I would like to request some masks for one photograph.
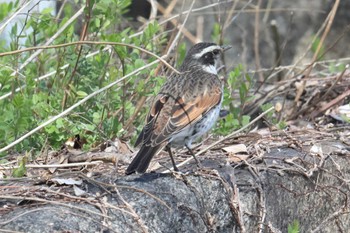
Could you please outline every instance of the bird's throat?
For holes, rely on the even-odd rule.
[[[217,75],[217,70],[215,66],[213,65],[203,65],[202,67],[204,71],[208,72],[209,73]]]

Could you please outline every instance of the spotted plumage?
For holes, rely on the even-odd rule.
[[[125,174],[130,174],[136,172],[142,173],[146,171],[153,156],[166,146],[172,160],[175,170],[177,169],[171,154],[170,146],[185,146],[190,150],[192,142],[200,137],[211,129],[219,116],[223,94],[223,89],[222,84],[217,75],[217,64],[222,52],[231,47],[223,46],[219,46],[213,43],[198,43],[189,50],[182,65],[179,69],[180,73],[173,73],[162,87],[152,104],[147,118],[147,122],[134,145],[136,146],[140,144],[141,148],[127,169]]]

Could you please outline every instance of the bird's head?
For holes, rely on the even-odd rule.
[[[232,47],[233,46],[220,46],[214,43],[202,42],[193,46],[188,52],[180,69],[181,71],[185,71],[191,68],[192,67],[196,67],[201,66],[205,71],[210,73],[217,74],[217,69],[218,61],[220,60],[221,54]]]

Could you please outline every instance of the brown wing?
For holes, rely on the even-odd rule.
[[[144,128],[137,141],[137,144],[142,141],[147,145],[154,147],[169,139],[173,134],[181,131],[185,127],[198,121],[211,109],[220,103],[222,94],[221,83],[216,76],[207,77],[210,75],[206,75],[204,79],[193,85],[193,82],[189,83],[183,82],[174,88],[162,88],[161,94],[158,94],[152,106],[147,120],[148,122]]]

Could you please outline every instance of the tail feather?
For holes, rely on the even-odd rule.
[[[158,145],[155,147],[148,146],[146,145],[142,145],[141,149],[139,151],[128,167],[125,173],[128,175],[136,172],[140,173],[144,173],[147,169],[149,166],[150,162],[153,157],[162,147],[162,145]]]
[[[144,139],[144,131],[145,131],[143,128],[137,139],[134,145],[136,148]]]

